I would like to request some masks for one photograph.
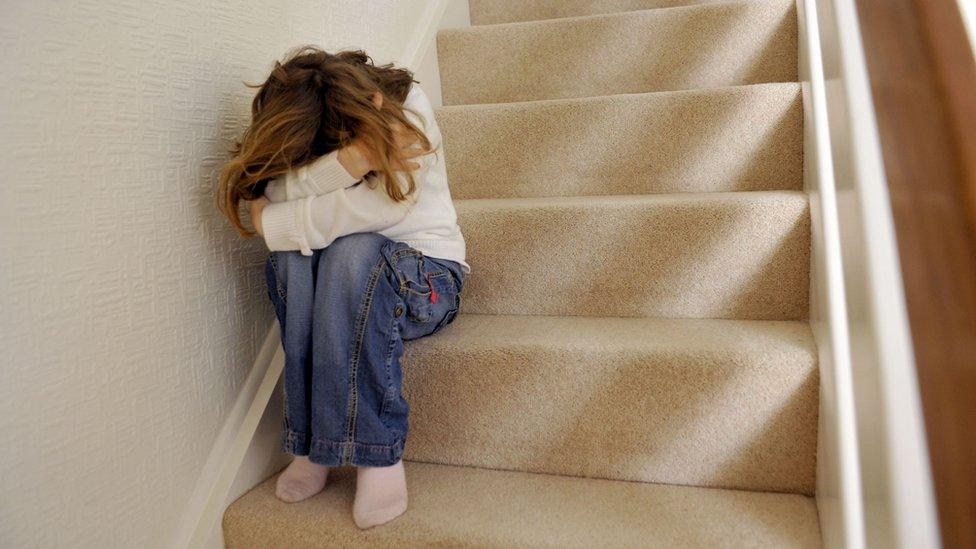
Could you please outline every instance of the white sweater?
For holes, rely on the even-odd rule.
[[[442,138],[432,107],[425,93],[414,84],[404,102],[405,107],[420,114],[421,118],[406,110],[405,114],[427,137],[436,152],[415,159],[421,166],[413,174],[417,189],[404,202],[394,202],[387,194],[381,176],[370,174],[361,182],[352,177],[340,164],[335,151],[269,182],[265,194],[271,203],[264,208],[261,219],[265,242],[271,251],[300,250],[305,255],[311,255],[313,249],[325,248],[339,237],[358,232],[377,232],[393,240],[401,241],[431,257],[457,261],[465,272],[471,272],[465,260],[465,242],[459,227],[447,180],[443,151],[437,149],[441,146]],[[406,191],[406,180],[401,174],[397,180]]]

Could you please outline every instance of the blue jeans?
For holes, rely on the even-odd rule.
[[[343,237],[308,257],[297,251],[271,252],[266,267],[267,288],[280,324],[285,358],[284,385],[284,426],[281,450],[296,455],[307,455],[311,461],[325,465],[388,466],[400,461],[408,429],[408,404],[401,394],[403,341],[430,335],[453,321],[458,310],[464,274],[457,262],[429,257],[407,245],[375,233],[359,233]]]

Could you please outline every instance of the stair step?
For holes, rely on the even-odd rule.
[[[792,495],[668,486],[406,463],[410,502],[406,514],[386,525],[366,531],[359,530],[352,521],[351,510],[355,486],[355,473],[347,468],[332,472],[325,491],[297,505],[282,503],[274,497],[275,475],[234,502],[223,516],[224,545],[229,549],[288,547],[318,548],[331,547],[572,547],[819,547],[820,539],[816,505],[812,498]]]
[[[797,81],[796,17],[794,0],[752,0],[706,5],[443,30],[438,33],[438,52],[444,105],[490,103],[718,87],[771,82]]]
[[[436,114],[444,139],[449,179],[455,199],[768,190],[797,190],[802,188],[802,101],[799,83],[781,83],[692,91],[666,92],[481,105],[464,105],[439,108]]]
[[[405,458],[416,461],[609,479],[812,494],[814,487],[819,385],[815,345],[807,323],[792,322],[471,315],[460,315],[453,324],[432,337],[406,344],[404,391],[412,412]]]
[[[481,25],[529,21],[642,10],[658,8],[666,8],[722,2],[729,0],[529,0],[469,0],[471,21],[472,25]]]
[[[809,222],[807,195],[799,191],[764,191],[759,192],[457,200],[455,205],[468,245],[468,262],[473,266],[462,294],[463,313],[781,320],[806,319],[808,306]]]

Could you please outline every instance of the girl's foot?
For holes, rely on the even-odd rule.
[[[407,490],[404,467],[402,461],[398,461],[395,465],[384,467],[359,467],[357,471],[357,486],[353,509],[354,521],[359,528],[365,529],[388,522],[404,513],[407,507]]]
[[[318,493],[324,488],[328,472],[328,467],[311,462],[307,456],[296,456],[289,466],[279,475],[276,486],[276,497],[284,502],[292,503],[304,500]]]

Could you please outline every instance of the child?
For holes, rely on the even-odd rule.
[[[358,467],[353,517],[360,529],[389,522],[407,510],[407,490],[401,457],[408,428],[408,405],[401,394],[403,341],[430,335],[453,321],[460,303],[459,292],[470,269],[465,260],[465,246],[447,184],[443,155],[436,153],[442,139],[430,103],[407,70],[375,65],[364,52],[329,53],[307,46],[277,65],[252,102],[252,121],[221,174],[219,202],[223,211],[243,236],[252,236],[237,216],[239,202],[246,200],[256,232],[263,236],[271,253],[266,266],[268,289],[280,326],[286,361],[284,377],[285,403],[282,449],[297,456],[277,480],[276,495],[287,503],[303,500],[323,490],[329,467],[351,465]]]

